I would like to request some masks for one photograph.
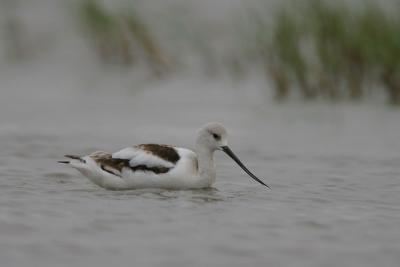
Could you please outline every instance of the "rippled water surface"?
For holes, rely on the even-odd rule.
[[[0,266],[298,266],[400,266],[400,112],[382,106],[316,105],[285,104],[281,106],[267,102],[246,90],[239,90],[226,82],[199,82],[194,86],[191,81],[155,83],[150,90],[124,91],[118,94],[108,91],[55,89],[42,94],[10,88],[0,100]],[[231,132],[230,146],[255,174],[263,178],[273,189],[267,190],[246,176],[241,169],[222,154],[217,154],[218,178],[214,188],[208,190],[184,191],[147,190],[131,191],[107,191],[92,184],[78,173],[55,163],[66,153],[85,153],[95,149],[116,150],[128,145],[144,142],[160,142],[192,147],[195,131],[202,123],[213,120],[222,121]]]

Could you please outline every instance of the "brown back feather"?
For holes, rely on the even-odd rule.
[[[93,160],[97,162],[103,170],[113,174],[118,175],[114,171],[121,173],[123,168],[130,168],[133,172],[138,171],[150,171],[156,174],[166,173],[171,169],[163,166],[155,166],[149,167],[145,165],[130,166],[129,159],[122,159],[112,158],[112,154],[102,151],[98,151],[91,154],[90,156]]]

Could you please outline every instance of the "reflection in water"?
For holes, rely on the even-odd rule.
[[[151,188],[147,189],[128,190],[120,191],[110,191],[99,188],[97,193],[96,191],[96,195],[100,197],[125,200],[129,199],[134,200],[138,198],[144,199],[164,200],[168,200],[187,201],[199,203],[206,202],[211,202],[222,201],[226,198],[216,188],[212,188],[192,190],[171,190]]]
[[[110,259],[125,263],[149,261],[155,266],[205,266],[211,261],[221,266],[241,266],[248,264],[263,266],[265,262],[280,262],[289,267],[293,261],[309,266],[319,266],[331,261],[345,266],[354,254],[361,255],[354,266],[379,266],[382,261],[389,267],[397,258],[397,253],[387,253],[384,259],[375,251],[371,251],[369,244],[388,246],[400,241],[397,230],[400,223],[398,161],[393,143],[398,137],[380,129],[392,128],[398,132],[397,116],[388,116],[387,121],[379,120],[373,132],[364,133],[363,128],[371,128],[371,121],[362,119],[372,115],[347,110],[350,120],[359,123],[346,124],[346,131],[336,126],[320,135],[316,134],[325,123],[325,119],[303,120],[302,108],[285,113],[269,111],[269,124],[261,117],[232,128],[232,141],[241,157],[248,162],[250,168],[270,181],[272,190],[266,190],[251,180],[227,158],[217,154],[217,181],[214,188],[199,190],[184,190],[180,191],[153,189],[118,191],[108,191],[94,185],[81,175],[60,168],[55,161],[66,151],[83,151],[87,148],[103,149],[112,151],[127,144],[151,140],[184,145],[193,143],[189,135],[205,113],[212,117],[216,111],[252,115],[253,109],[249,106],[231,106],[221,98],[217,106],[205,111],[202,105],[194,105],[188,112],[196,123],[170,129],[156,118],[159,114],[150,114],[157,122],[151,126],[135,128],[135,134],[111,132],[99,125],[86,125],[94,114],[87,114],[84,106],[72,111],[76,128],[73,133],[67,131],[71,126],[58,124],[57,138],[41,138],[36,129],[26,129],[23,140],[0,132],[0,233],[7,232],[0,241],[0,257],[7,263],[22,259],[42,263],[41,266],[58,266],[67,257],[73,258],[77,265],[100,266]],[[167,105],[179,106],[178,95],[182,92],[178,89],[164,107],[166,117],[176,116],[179,110],[171,111]],[[115,105],[115,113],[123,118],[120,122],[112,121],[117,129],[126,129],[125,105]],[[352,132],[352,136],[366,135],[371,144],[367,147],[361,139],[347,136],[342,132]],[[148,110],[146,105],[130,107],[140,114]],[[302,123],[294,125],[278,118],[295,118]],[[155,91],[142,97],[154,99],[164,92]],[[379,141],[382,137],[394,141],[383,145]],[[45,120],[37,123],[40,127],[47,127]],[[90,252],[101,252],[100,256],[92,257]],[[257,131],[251,131],[253,123],[258,125]],[[81,133],[82,129],[100,134]],[[294,256],[288,256],[287,251],[296,252]],[[329,113],[328,117],[342,115]],[[44,111],[41,118],[47,118]]]

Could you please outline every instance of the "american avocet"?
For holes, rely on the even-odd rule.
[[[196,153],[188,149],[166,145],[154,144],[143,144],[126,148],[112,154],[106,152],[98,151],[86,156],[64,155],[71,160],[58,162],[67,164],[75,168],[88,178],[94,183],[104,188],[114,190],[120,190],[146,188],[187,189],[205,188],[209,187],[215,182],[216,174],[213,154],[217,150],[222,150],[234,160],[248,175],[261,184],[269,188],[266,184],[249,171],[227,145],[227,131],[220,123],[208,123],[198,131],[195,147],[196,147]]]

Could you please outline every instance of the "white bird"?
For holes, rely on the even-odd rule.
[[[198,132],[195,147],[196,153],[188,149],[166,145],[154,144],[143,144],[125,148],[115,153],[111,154],[106,152],[98,151],[85,156],[64,155],[71,160],[65,161],[59,161],[59,163],[67,164],[78,170],[91,181],[101,187],[112,190],[120,190],[150,188],[181,189],[195,189],[211,187],[216,178],[216,173],[214,161],[214,152],[217,150],[222,150],[228,155],[252,178],[263,185],[269,188],[266,184],[249,171],[227,145],[227,131],[220,123],[208,123],[201,128]]]

